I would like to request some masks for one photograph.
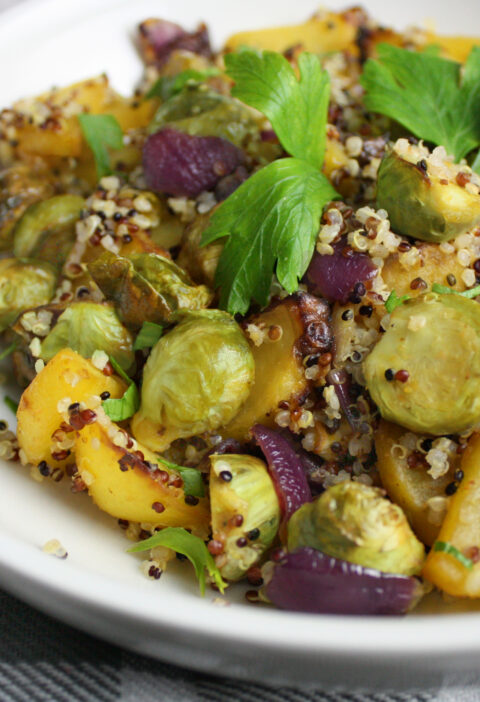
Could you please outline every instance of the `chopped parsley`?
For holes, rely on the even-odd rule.
[[[171,549],[187,557],[194,567],[199,584],[201,594],[205,595],[206,575],[206,571],[222,594],[227,586],[222,578],[219,570],[216,565],[203,540],[180,527],[168,527],[156,533],[149,538],[138,543],[127,551],[134,553],[149,550],[158,546],[163,546]]]
[[[328,179],[320,172],[323,162],[326,139],[327,113],[330,87],[328,74],[323,70],[317,56],[304,52],[299,59],[300,80],[296,76],[294,70],[282,55],[268,51],[259,53],[249,49],[225,56],[226,72],[236,82],[231,94],[266,114],[284,149],[293,157],[276,160],[253,175],[219,206],[202,236],[202,246],[224,237],[228,237],[217,267],[215,282],[220,289],[220,306],[232,313],[246,313],[253,299],[262,306],[267,303],[274,269],[281,285],[290,293],[294,292],[312,257],[323,207],[338,196]]]
[[[10,396],[6,395],[4,397],[4,402],[7,407],[15,414],[17,413],[18,407],[18,402],[14,401]]]
[[[454,546],[448,542],[436,541],[432,549],[436,552],[444,552],[452,556],[458,560],[463,566],[469,570],[473,568],[474,564],[472,560],[466,556]]]
[[[480,145],[480,47],[473,47],[463,68],[459,63],[426,52],[420,53],[385,44],[378,44],[378,59],[370,59],[366,62],[361,82],[366,91],[365,105],[368,110],[386,115],[403,125],[417,137],[445,147],[447,153],[451,154],[457,162]]]
[[[455,290],[449,287],[440,284],[434,283],[432,286],[432,292],[442,294],[453,294],[468,298],[474,298],[480,295],[480,285],[465,291],[461,292]]]
[[[123,147],[123,133],[121,127],[115,117],[111,115],[105,115],[79,114],[78,118],[83,135],[93,153],[98,177],[100,179],[106,175],[110,175],[113,171],[111,167],[109,148],[118,150]]]
[[[410,299],[410,296],[406,295],[399,297],[396,293],[393,289],[385,303],[386,312],[390,314],[395,309],[401,305],[407,300]]]
[[[140,350],[153,347],[163,334],[163,326],[149,321],[144,321],[133,345],[133,350]]]
[[[140,406],[140,400],[137,388],[135,384],[112,357],[109,357],[109,361],[117,374],[128,383],[127,389],[121,398],[110,398],[102,402],[102,406],[105,412],[110,419],[115,422],[122,421],[133,416]]]
[[[183,488],[185,495],[188,495],[196,497],[204,497],[205,493],[204,483],[202,477],[202,473],[198,470],[194,468],[180,466],[165,459],[159,456],[158,460],[168,468],[179,473],[183,481]]]

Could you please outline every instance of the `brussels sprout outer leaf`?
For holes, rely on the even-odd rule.
[[[99,179],[112,173],[108,148],[119,150],[123,147],[123,133],[120,125],[114,116],[105,114],[79,114],[78,118],[82,132],[93,154]]]
[[[184,555],[188,558],[194,567],[199,583],[200,589],[202,596],[205,594],[205,586],[206,582],[205,569],[222,594],[227,586],[221,576],[220,572],[216,566],[212,557],[202,539],[193,535],[184,529],[179,527],[167,527],[145,540],[140,542],[127,551],[134,553],[149,550],[158,546],[164,546]]]
[[[153,347],[163,334],[164,326],[152,322],[144,321],[133,345],[133,350],[141,350]]]
[[[307,502],[311,501],[312,497],[303,466],[302,462],[287,440],[276,432],[262,425],[258,424],[251,429],[251,433],[267,459],[269,471],[275,486],[283,514],[283,520],[287,521],[294,512]]]
[[[199,497],[204,497],[205,493],[205,489],[202,477],[202,473],[198,470],[194,468],[180,466],[161,457],[158,457],[158,460],[171,470],[178,472],[182,478],[183,482],[184,494]]]
[[[57,281],[57,272],[48,262],[31,259],[2,258],[0,262],[0,332],[12,324],[21,313],[28,309],[41,306],[49,303],[54,294]]]
[[[324,614],[344,614],[365,615],[370,614],[396,615],[403,614],[415,606],[423,593],[421,585],[416,578],[386,573],[342,560],[334,558],[312,548],[305,547],[288,554],[284,560],[274,566],[273,576],[265,588],[265,593],[271,602],[282,609],[300,612]]]

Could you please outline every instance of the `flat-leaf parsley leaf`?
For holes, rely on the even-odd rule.
[[[318,57],[306,52],[301,54],[298,61],[300,76],[298,81],[291,65],[281,54],[269,51],[259,52],[246,49],[240,52],[225,55],[226,72],[235,82],[232,92],[233,96],[263,112],[269,120],[284,149],[292,156],[306,161],[318,169],[322,168],[326,141],[326,119],[330,90],[329,74],[322,70]]]
[[[458,161],[480,145],[480,47],[473,47],[463,68],[459,63],[427,53],[415,52],[381,43],[377,48],[379,59],[370,59],[366,62],[361,82],[366,91],[365,105],[368,110],[386,115],[400,123],[418,137],[442,146]]]
[[[140,404],[140,400],[137,388],[135,384],[112,357],[109,357],[110,363],[118,375],[129,384],[127,389],[121,398],[109,398],[102,403],[102,407],[109,418],[115,422],[124,420],[132,417],[139,408]]]
[[[97,174],[99,179],[113,172],[111,167],[109,151],[107,147],[118,150],[123,147],[123,133],[120,125],[114,116],[105,114],[101,115],[83,114],[79,114],[78,118],[84,137],[92,151],[96,166]]]
[[[138,543],[128,550],[130,552],[140,552],[152,549],[158,546],[164,546],[184,555],[188,558],[194,567],[199,583],[201,594],[205,594],[206,577],[205,572],[206,570],[222,594],[227,584],[223,580],[219,571],[203,540],[180,527],[168,527],[156,533],[149,538]]]
[[[298,280],[304,273],[310,261],[318,231],[320,219],[324,205],[338,195],[326,177],[315,168],[304,161],[292,158],[285,158],[273,162],[253,175],[234,192],[213,214],[210,225],[203,235],[202,243],[207,244],[220,237],[229,236],[217,267],[215,282],[221,289],[220,306],[232,313],[246,313],[252,298],[261,305],[267,304],[274,268],[277,260],[276,273],[280,283],[290,294],[298,288]]]

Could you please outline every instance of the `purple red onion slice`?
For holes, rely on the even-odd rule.
[[[156,191],[178,196],[195,197],[203,191],[213,189],[222,178],[231,173],[245,160],[243,152],[226,139],[213,136],[194,136],[166,127],[148,137],[143,148],[143,168],[148,187]]]
[[[277,432],[257,423],[250,431],[265,456],[268,466],[279,500],[284,522],[286,522],[295,511],[305,503],[311,501],[312,497],[302,462],[288,441]]]
[[[405,613],[414,606],[423,593],[421,585],[416,578],[382,572],[334,558],[312,548],[305,547],[286,555],[282,561],[274,566],[273,575],[265,587],[265,594],[272,603],[282,609],[299,612],[322,614],[367,615],[399,615]]]
[[[333,245],[334,253],[330,255],[322,255],[315,251],[304,278],[310,291],[331,301],[347,302],[349,296],[354,290],[356,284],[370,281],[378,272],[370,257],[365,254],[346,248],[346,238],[342,237],[338,242]]]

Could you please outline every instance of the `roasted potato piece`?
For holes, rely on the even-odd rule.
[[[450,553],[444,550],[436,550],[434,545],[428,556],[422,574],[425,578],[450,595],[476,598],[480,597],[480,563],[479,556],[480,534],[480,521],[478,517],[478,506],[480,502],[480,434],[475,434],[470,440],[461,462],[461,466],[464,476],[456,492],[451,499],[449,508],[439,533],[437,543],[443,544],[440,548],[450,548]]]
[[[331,349],[332,339],[329,323],[329,309],[325,302],[305,293],[296,293],[251,319],[250,323],[259,329],[260,333],[264,332],[262,342],[257,347],[252,341],[251,346],[255,362],[255,381],[249,396],[237,415],[224,429],[220,431],[222,435],[242,440],[248,437],[249,430],[256,422],[270,427],[274,426],[274,415],[281,401],[298,401],[307,390],[309,386],[302,360],[303,356],[312,353],[323,353]],[[270,329],[274,331],[271,339],[268,333]],[[282,335],[276,339],[277,332]]]
[[[63,416],[58,404],[69,399],[73,402],[83,402],[87,404],[92,396],[98,396],[107,390],[112,398],[121,397],[126,388],[125,383],[115,376],[106,376],[80,355],[69,349],[64,349],[56,355],[34,379],[21,396],[17,414],[18,425],[17,434],[20,447],[24,452],[28,462],[36,465],[45,460],[49,466],[56,467],[72,461],[73,456],[59,462],[53,459],[51,451],[53,445],[52,436],[63,422]]]
[[[175,526],[206,532],[209,524],[209,513],[207,498],[200,498],[197,504],[187,504],[183,487],[176,487],[167,481],[161,482],[166,470],[164,465],[160,463],[159,470],[155,470],[159,460],[146,447],[139,445],[136,450],[140,450],[144,456],[145,461],[140,460],[137,454],[115,444],[111,437],[115,427],[114,423],[102,424],[96,422],[82,428],[77,434],[75,442],[75,453],[78,470],[88,489],[89,494],[100,509],[117,518],[164,527]]]
[[[82,112],[88,112],[92,114],[110,114],[116,117],[124,131],[132,128],[147,126],[157,105],[157,100],[128,100],[120,96],[112,90],[105,74],[58,90],[52,90],[33,99],[19,101],[12,107],[16,115],[14,122],[19,149],[24,152],[45,156],[58,156],[81,157],[87,150],[76,115]]]
[[[446,475],[435,479],[423,468],[410,468],[401,450],[399,444],[400,437],[406,433],[405,429],[394,424],[382,420],[375,436],[375,446],[378,460],[377,467],[383,486],[391,499],[403,509],[412,528],[422,542],[431,546],[437,537],[441,525],[433,522],[429,518],[428,500],[434,497],[445,497],[445,487],[453,480],[453,475],[460,461],[460,456]]]
[[[388,257],[382,270],[382,276],[389,291],[394,289],[398,296],[405,295],[415,297],[424,292],[425,288],[421,286],[416,289],[411,288],[411,282],[420,277],[430,289],[434,282],[444,285],[448,284],[447,275],[455,275],[456,282],[451,288],[460,291],[466,290],[461,276],[465,269],[452,254],[443,252],[438,245],[430,243],[418,243],[419,259],[414,265],[409,265],[409,252],[402,254],[396,253]]]

